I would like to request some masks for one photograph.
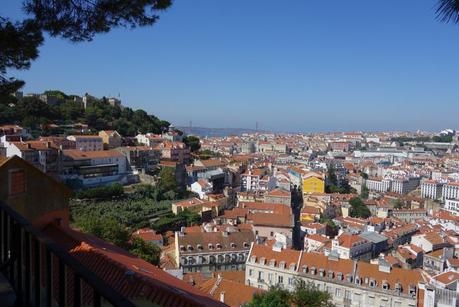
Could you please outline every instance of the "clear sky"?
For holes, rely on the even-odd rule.
[[[40,57],[28,71],[13,73],[27,82],[24,92],[41,92],[48,89],[60,89],[67,93],[83,95],[86,91],[96,96],[120,95],[124,104],[133,108],[141,108],[177,125],[187,125],[191,119],[194,126],[254,128],[258,120],[261,128],[284,131],[373,130],[402,130],[458,128],[459,100],[459,25],[444,24],[435,20],[435,0],[389,0],[379,1],[357,0],[299,0],[295,1],[253,0],[216,1],[212,0],[176,0],[173,6],[161,16],[159,23],[152,27],[132,30],[120,29],[96,37],[94,42],[75,44],[59,39],[47,39],[40,51]],[[18,16],[19,0],[2,0],[0,14]]]

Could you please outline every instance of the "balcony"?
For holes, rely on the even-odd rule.
[[[109,304],[113,306],[130,307],[135,305],[110,287],[97,276],[82,265],[66,251],[38,230],[19,214],[7,205],[0,203],[0,272],[0,296],[1,306],[8,306],[8,300],[16,306],[77,306],[88,305],[99,306]]]

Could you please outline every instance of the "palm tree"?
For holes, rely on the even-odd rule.
[[[441,21],[446,23],[450,22],[457,23],[459,24],[459,0],[439,0],[436,11],[437,18]]]

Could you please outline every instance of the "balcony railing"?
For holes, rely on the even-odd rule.
[[[8,280],[16,293],[16,306],[50,306],[54,305],[63,306],[78,306],[91,304],[97,306],[108,303],[114,306],[127,307],[136,306],[127,299],[114,290],[102,280],[86,268],[59,245],[54,242],[36,228],[27,220],[7,205],[0,203],[0,270]]]

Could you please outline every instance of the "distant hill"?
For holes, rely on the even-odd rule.
[[[242,128],[219,128],[197,127],[192,127],[190,132],[190,127],[176,127],[180,130],[188,134],[196,135],[200,137],[223,137],[233,135],[239,136],[245,133],[253,133],[258,132],[254,129]],[[267,131],[257,131],[259,132],[265,132]]]
[[[69,95],[57,90],[52,90],[41,94],[31,95],[17,98],[12,96],[7,100],[0,100],[0,124],[18,124],[26,128],[31,128],[33,136],[66,133],[59,128],[48,129],[51,127],[81,123],[87,124],[92,131],[96,132],[100,130],[117,130],[122,136],[134,136],[138,133],[144,133],[148,132],[159,133],[168,130],[170,123],[148,113],[141,109],[135,110],[128,107],[124,107],[119,104],[111,103],[106,97],[98,98],[86,95],[86,104],[84,104],[82,98],[74,95]]]

